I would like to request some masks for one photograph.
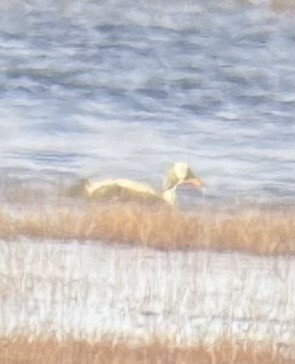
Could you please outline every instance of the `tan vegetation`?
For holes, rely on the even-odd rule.
[[[295,8],[295,4],[294,0],[272,0],[271,3],[272,8],[276,11],[279,12],[293,12],[294,14]]]
[[[259,347],[253,343],[248,343],[240,344],[226,341],[210,346],[202,344],[191,347],[177,347],[157,341],[147,344],[131,346],[123,342],[116,343],[111,341],[104,341],[91,344],[85,341],[77,341],[69,340],[65,342],[59,342],[53,339],[42,339],[31,341],[24,337],[19,337],[12,340],[4,338],[0,339],[0,360],[1,364],[18,364],[22,363],[31,364],[143,364],[227,364],[235,363],[240,364],[290,364],[295,362],[283,356],[271,345]]]
[[[29,208],[20,209],[16,214],[4,209],[0,212],[0,238],[8,239],[23,235],[38,238],[44,238],[64,240],[75,239],[82,241],[89,240],[102,240],[108,242],[135,244],[162,249],[194,249],[239,250],[259,254],[295,254],[295,212],[290,208],[268,208],[264,206],[241,207],[235,210],[225,209],[202,208],[202,211],[191,213],[180,212],[174,209],[163,208],[157,209],[150,207],[137,205],[119,204],[104,205],[88,202],[69,206],[56,205],[41,203]]]

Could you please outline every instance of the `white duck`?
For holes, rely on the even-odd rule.
[[[91,181],[87,179],[83,181],[83,192],[87,197],[102,200],[112,200],[114,199],[122,201],[131,201],[149,203],[167,203],[173,206],[176,202],[176,190],[179,185],[184,184],[191,184],[199,188],[201,188],[204,184],[201,180],[194,175],[187,163],[175,163],[171,169],[169,169],[164,179],[163,189],[163,193],[157,193],[154,188],[144,183],[136,181],[124,179],[119,179],[99,181]]]

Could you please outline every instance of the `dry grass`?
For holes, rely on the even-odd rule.
[[[103,205],[87,203],[79,206],[55,206],[48,204],[41,204],[32,210],[25,209],[15,215],[4,210],[0,213],[0,238],[9,239],[22,235],[38,238],[44,238],[64,240],[75,239],[82,241],[89,240],[102,240],[108,242],[135,244],[162,249],[204,249],[245,251],[258,254],[295,254],[295,214],[294,210],[282,208],[278,209],[261,207],[241,208],[235,211],[223,210],[218,211],[207,209],[197,213],[185,213],[170,209],[153,209],[147,207],[121,204],[113,205]]]
[[[294,14],[295,8],[295,4],[294,0],[272,0],[271,2],[271,6],[274,11],[281,12],[290,12]]]
[[[30,342],[26,337],[20,337],[9,340],[4,338],[0,339],[0,364],[94,364],[185,364],[229,364],[233,363],[242,364],[290,364],[295,362],[285,356],[284,357],[271,345],[259,347],[253,343],[247,343],[241,344],[225,341],[213,346],[204,345],[200,344],[192,347],[178,347],[157,341],[147,344],[131,346],[123,342],[117,343],[110,341],[104,341],[91,344],[85,341],[77,341],[69,340],[65,342],[59,342],[53,339],[41,339]]]

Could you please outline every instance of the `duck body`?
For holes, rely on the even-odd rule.
[[[165,200],[159,195],[156,192],[153,188],[145,184],[135,181],[120,179],[116,180],[108,180],[100,182],[89,182],[86,186],[86,194],[89,198],[100,201],[109,201],[132,202],[142,204],[151,204],[149,205],[165,203]]]
[[[164,179],[163,189],[162,192],[156,192],[154,188],[144,183],[126,179],[109,179],[102,181],[91,181],[87,179],[83,179],[81,188],[83,195],[90,199],[105,201],[135,202],[142,204],[163,204],[173,206],[176,202],[176,190],[179,185],[187,183],[199,187],[203,187],[203,182],[193,174],[187,163],[175,163],[172,168],[169,169]]]
[[[113,188],[114,193],[118,189],[122,190],[127,189],[125,190],[133,191],[139,193],[145,193],[156,194],[155,190],[150,186],[146,184],[139,182],[131,180],[125,179],[117,179],[113,180],[109,179],[110,180],[98,181],[92,181],[86,180],[85,188],[88,195],[99,194],[100,191],[105,191],[105,194],[109,188],[109,194]]]

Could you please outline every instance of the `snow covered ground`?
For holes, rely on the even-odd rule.
[[[0,333],[6,335],[24,333],[29,335],[52,334],[62,337],[97,339],[102,337],[121,338],[130,338],[134,340],[147,340],[155,335],[175,340],[181,344],[188,344],[198,340],[213,341],[223,337],[232,337],[263,342],[269,340],[281,347],[295,349],[295,259],[291,257],[258,257],[236,253],[198,252],[162,252],[143,248],[104,244],[100,242],[80,244],[74,242],[32,241],[23,238],[16,241],[0,241]]]

